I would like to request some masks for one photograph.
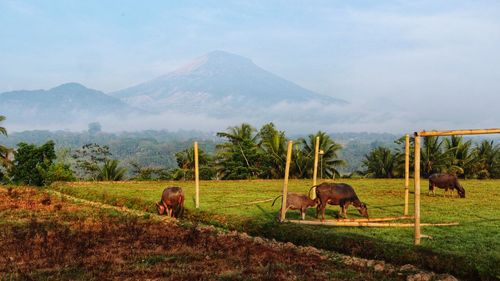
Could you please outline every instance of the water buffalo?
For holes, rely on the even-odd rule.
[[[312,188],[316,187],[316,196],[319,201],[317,208],[316,216],[318,217],[320,212],[322,213],[322,221],[326,220],[325,219],[325,211],[327,204],[334,205],[339,205],[341,208],[340,214],[345,218],[347,218],[347,208],[351,203],[356,208],[363,217],[368,217],[368,210],[366,205],[360,201],[356,194],[354,190],[350,185],[343,183],[322,183],[318,185],[311,187],[310,192]]]
[[[315,207],[317,204],[317,200],[315,199],[310,199],[307,195],[294,193],[287,193],[287,199],[285,213],[285,217],[286,215],[286,211],[289,209],[296,210],[300,210],[301,214],[301,219],[304,220],[305,218],[305,213],[307,208]],[[277,197],[273,200],[272,206],[273,206],[278,198],[283,196],[281,195]],[[281,215],[281,208],[278,215],[279,219]]]
[[[435,195],[435,187],[445,189],[445,197],[448,192],[449,188],[451,190],[451,194],[455,188],[461,198],[465,198],[465,190],[460,184],[457,177],[455,175],[442,173],[434,173],[436,174],[432,174],[429,178],[429,194],[432,192],[433,195]]]
[[[185,197],[183,192],[180,187],[168,187],[163,190],[162,196],[160,202],[156,203],[158,214],[162,215],[162,214],[166,213],[169,217],[178,217],[182,214],[183,210],[184,199]]]

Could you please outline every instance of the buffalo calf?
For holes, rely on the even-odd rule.
[[[288,209],[295,210],[300,210],[301,214],[301,219],[304,220],[305,218],[305,213],[307,208],[315,207],[317,204],[317,200],[310,199],[307,195],[294,193],[287,193],[287,199],[285,211],[285,215],[286,217],[286,212]],[[272,206],[273,206],[278,198],[283,196],[281,195],[277,197],[273,200]],[[282,209],[280,209],[278,216],[281,220],[281,213]]]

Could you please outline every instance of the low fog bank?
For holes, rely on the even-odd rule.
[[[355,104],[341,105],[325,105],[317,102],[299,103],[282,102],[266,108],[233,109],[232,112],[206,112],[200,113],[186,112],[176,109],[171,109],[158,114],[140,113],[132,113],[120,115],[111,115],[93,116],[82,113],[74,113],[54,118],[38,118],[26,111],[15,115],[6,115],[7,119],[2,124],[10,133],[31,130],[48,130],[52,131],[61,130],[79,132],[87,130],[89,123],[99,122],[104,130],[108,132],[139,131],[146,130],[167,130],[171,131],[188,130],[207,132],[223,131],[230,126],[235,126],[244,122],[259,127],[272,121],[280,130],[284,130],[290,134],[308,134],[320,130],[331,133],[336,132],[367,132],[401,134],[424,130],[490,128],[499,127],[500,116],[496,113],[488,110],[469,112],[462,108],[458,111],[449,109],[439,110],[436,106],[420,107],[416,110],[388,110],[383,107],[384,101],[371,102],[367,101],[360,101]]]

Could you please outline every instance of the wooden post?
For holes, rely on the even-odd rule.
[[[319,147],[320,137],[318,136],[316,137],[315,146],[314,167],[313,172],[313,186],[315,186],[316,186],[317,182],[317,177],[318,163],[319,151]],[[316,198],[315,187],[313,187],[312,191],[312,195],[311,198],[314,199]]]
[[[195,202],[196,208],[199,208],[199,170],[198,151],[198,143],[196,142],[194,142],[194,151],[195,169]]]
[[[420,229],[420,137],[416,132],[414,142],[414,176],[414,215],[415,219],[414,226],[414,245],[420,245],[421,236]]]
[[[410,164],[409,165],[410,145],[410,141],[409,136],[407,133],[405,136],[405,194],[404,201],[405,199],[404,212],[404,216],[408,215],[409,195],[409,172],[410,172],[409,168]]]
[[[285,170],[284,181],[282,199],[282,204],[280,216],[280,220],[282,223],[285,219],[286,209],[287,196],[288,190],[288,181],[290,165],[292,153],[292,149],[293,141],[289,141],[288,143],[287,152],[287,157]]]

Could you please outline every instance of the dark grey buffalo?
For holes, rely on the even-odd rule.
[[[341,208],[339,215],[342,214],[343,218],[347,218],[347,207],[351,204],[356,208],[363,217],[368,217],[368,210],[366,204],[360,201],[354,190],[350,185],[343,183],[322,183],[311,188],[316,187],[316,197],[319,202],[317,208],[316,216],[318,217],[321,211],[322,217],[322,221],[326,220],[325,219],[325,211],[327,204],[334,205],[339,205]]]
[[[437,187],[445,190],[445,197],[450,189],[452,194],[455,188],[461,198],[465,198],[465,190],[460,184],[456,175],[443,173],[434,173],[429,178],[429,194],[432,192],[433,195],[435,195],[435,188]]]
[[[317,204],[317,200],[310,199],[307,195],[294,193],[287,193],[287,199],[285,212],[285,216],[286,216],[286,212],[288,209],[295,210],[300,210],[301,214],[301,219],[304,220],[305,218],[305,213],[307,208],[315,207]],[[278,198],[283,196],[281,195],[277,197],[273,200],[272,206],[273,206]],[[278,216],[278,218],[280,218],[281,212],[281,207]]]
[[[182,214],[184,206],[183,207],[185,197],[183,192],[180,187],[168,187],[163,190],[162,196],[160,202],[156,203],[158,214],[162,215],[162,214],[166,213],[169,217],[178,217]]]

